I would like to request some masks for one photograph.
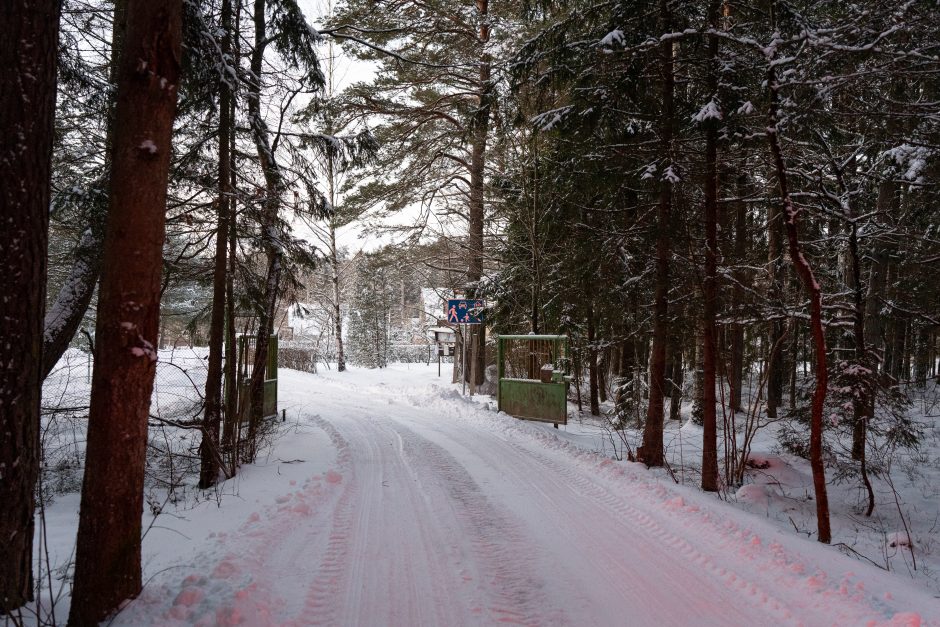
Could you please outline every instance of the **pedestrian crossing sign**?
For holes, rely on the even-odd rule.
[[[483,312],[485,305],[484,301],[477,299],[449,299],[447,302],[446,317],[449,324],[482,324]]]

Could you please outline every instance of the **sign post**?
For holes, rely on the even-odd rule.
[[[461,330],[462,360],[462,394],[466,394],[467,372],[467,352],[466,347],[469,329],[473,325],[479,325],[483,323],[483,311],[485,307],[484,301],[479,299],[448,299],[446,305],[446,316],[448,324],[457,324]]]

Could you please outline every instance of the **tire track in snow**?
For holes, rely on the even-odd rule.
[[[684,523],[685,530],[693,534],[700,546],[693,545],[687,538],[668,529],[665,524],[582,473],[574,472],[569,464],[559,463],[546,454],[510,441],[510,446],[551,469],[581,490],[595,498],[650,534],[659,542],[676,550],[683,561],[694,564],[722,582],[728,590],[736,592],[738,601],[766,610],[781,624],[861,624],[873,619],[871,607],[860,590],[831,590],[821,574],[804,576],[802,564],[789,560],[782,546],[774,541],[766,547],[761,538],[730,520],[717,524],[709,513],[694,505],[688,505],[681,496],[670,497],[670,492],[661,484],[650,485],[639,482],[631,482],[641,488],[653,510],[665,511],[676,515],[672,523]],[[601,461],[593,468],[616,480],[628,476],[609,459]],[[739,570],[742,557],[749,564],[757,563],[762,575],[756,582],[750,573],[744,574]],[[717,530],[718,534],[701,534],[695,528],[703,523]],[[853,603],[832,603],[838,597],[852,597]],[[770,591],[795,592],[785,599]],[[892,621],[891,617],[884,616],[881,620]],[[772,554],[769,559],[765,555],[768,550]]]
[[[646,513],[582,475],[573,471],[569,465],[558,463],[546,456],[530,450],[514,442],[508,442],[509,446],[519,452],[521,459],[535,460],[542,468],[533,468],[531,472],[541,472],[546,477],[552,477],[576,492],[586,501],[594,501],[599,507],[615,513],[620,522],[633,534],[633,543],[652,541],[653,546],[666,547],[672,551],[666,557],[675,563],[695,565],[697,571],[712,575],[717,580],[724,579],[727,589],[737,581],[745,585],[737,586],[741,592],[748,593],[751,598],[737,596],[737,601],[762,609],[775,624],[798,624],[789,613],[781,601],[765,590],[759,588],[752,582],[748,584],[744,579],[736,580],[736,574],[721,570],[711,558],[682,537],[675,535]],[[678,591],[683,595],[683,602],[688,602],[697,595],[699,604],[706,607],[714,600],[701,589],[687,587]],[[606,535],[601,530],[586,528],[581,531],[593,535],[601,543]],[[729,608],[723,619],[732,622],[729,617],[734,608]],[[638,572],[626,570],[626,575],[636,577]],[[639,529],[645,531],[644,538],[635,532]],[[602,519],[599,515],[591,520]],[[677,505],[682,506],[681,498]]]
[[[406,624],[411,625],[508,624],[531,625],[569,624],[561,610],[545,612],[551,604],[542,591],[545,583],[534,574],[531,557],[539,550],[528,542],[509,518],[492,505],[464,468],[446,451],[386,417],[346,416],[333,424],[320,418],[317,423],[341,450],[339,466],[350,480],[334,511],[329,546],[310,587],[303,615],[296,618],[295,624],[382,624]],[[382,562],[394,559],[394,577],[382,580],[384,563],[365,564],[365,558],[376,546],[385,547]],[[407,523],[388,519],[397,512],[406,515]],[[354,468],[362,464],[363,476],[354,478]]]
[[[583,509],[594,508],[598,515],[590,516],[588,511],[568,511],[570,515],[589,520],[594,524],[577,529],[577,533],[593,537],[587,545],[602,546],[620,533],[641,529],[646,531],[644,540],[652,540],[652,545],[667,547],[677,553],[660,556],[681,562],[694,564],[729,584],[745,582],[733,573],[721,568],[707,555],[683,538],[671,532],[647,513],[631,504],[607,487],[599,484],[579,466],[573,466],[568,459],[563,463],[548,455],[547,451],[524,446],[514,439],[501,437],[488,429],[483,435],[496,439],[484,444],[468,438],[467,448],[496,465],[510,462],[517,467],[516,476],[538,478],[538,482],[533,481],[532,488],[538,490],[542,500],[561,511],[572,506],[562,495],[575,497]],[[772,614],[778,623],[793,622],[782,602],[750,582],[744,590],[759,601],[748,603]],[[605,554],[595,563],[612,578],[638,579],[636,566],[607,559]],[[456,412],[455,417],[466,423],[492,422],[495,416],[472,405]],[[560,453],[559,441],[551,435],[540,438],[542,444],[549,444],[548,449]],[[698,595],[701,604],[707,607],[709,600],[694,589],[682,591],[687,598]],[[428,407],[428,398],[421,402],[412,397],[408,400],[416,407]],[[528,428],[511,429],[507,430],[530,438]],[[596,464],[603,469],[614,464],[607,458]],[[496,454],[501,447],[508,447],[512,454]],[[621,478],[626,476],[620,468],[612,471]],[[638,539],[627,534],[627,539],[636,545]],[[661,496],[666,497],[666,490],[657,484]],[[466,405],[466,401],[459,397],[457,405]],[[616,520],[619,524],[610,525],[609,520]],[[584,453],[577,449],[578,458]],[[682,506],[681,497],[676,505]],[[468,417],[466,409],[472,410]]]
[[[580,477],[565,466],[548,465],[525,449],[501,440],[481,439],[477,433],[467,439],[467,450],[482,459],[522,492],[517,506],[526,510],[528,518],[537,520],[542,529],[542,543],[554,547],[554,563],[547,564],[552,577],[567,577],[566,588],[581,596],[574,601],[582,617],[592,616],[597,624],[614,624],[623,612],[646,609],[662,602],[661,614],[665,624],[679,624],[695,619],[701,624],[747,623],[774,614],[765,609],[756,612],[743,610],[735,603],[723,611],[721,617],[698,613],[692,608],[713,609],[717,590],[701,575],[669,577],[658,571],[658,567],[673,564],[696,564],[696,553],[684,554],[668,544],[667,539],[650,533],[636,520],[624,515],[625,510],[611,505],[621,504],[608,493],[595,491],[589,482],[571,481]],[[669,599],[682,598],[682,603],[677,605]],[[576,556],[564,547],[575,547]],[[775,623],[786,624],[781,615]],[[530,529],[528,533],[537,534],[539,529]]]
[[[737,595],[734,599],[771,615],[778,624],[906,624],[917,616],[903,612],[892,616],[891,610],[852,579],[850,572],[840,581],[827,581],[825,573],[806,574],[804,563],[793,557],[781,543],[774,541],[765,543],[760,537],[732,520],[721,519],[719,512],[686,503],[683,498],[652,477],[644,477],[609,459],[579,448],[525,424],[481,409],[458,395],[438,391],[431,386],[430,394],[405,394],[406,401],[423,411],[445,402],[452,418],[477,427],[483,426],[495,445],[504,444],[518,453],[516,459],[538,462],[530,471],[563,480],[570,489],[590,497],[645,531],[658,542],[679,552],[679,560],[693,563]],[[472,451],[482,456],[493,454],[481,440],[467,438]],[[631,504],[619,494],[623,488],[644,503],[646,509]],[[690,532],[701,546],[694,546],[683,536]],[[742,559],[750,566],[746,575],[741,572]],[[711,533],[701,533],[701,526],[708,527]]]
[[[316,415],[310,420],[326,432],[337,451],[337,464],[339,472],[327,473],[326,480],[333,484],[342,484],[342,491],[333,509],[326,551],[317,567],[317,573],[309,584],[302,615],[297,617],[295,621],[298,625],[338,625],[337,602],[345,586],[346,564],[349,559],[350,533],[353,517],[352,505],[358,493],[352,454],[349,443],[331,423]]]
[[[546,613],[545,609],[553,605],[544,593],[545,581],[536,574],[535,557],[540,550],[529,542],[516,523],[492,504],[464,467],[447,451],[396,422],[388,421],[389,426],[402,438],[404,451],[415,469],[421,469],[416,476],[438,482],[446,491],[455,507],[456,514],[471,545],[474,559],[485,574],[488,609],[494,622],[523,625],[570,624],[560,608]]]

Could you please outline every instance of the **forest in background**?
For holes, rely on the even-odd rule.
[[[782,447],[813,462],[820,541],[829,541],[825,469],[856,482],[867,492],[867,515],[876,507],[871,478],[885,472],[895,451],[916,448],[925,428],[909,412],[940,375],[940,215],[937,190],[940,141],[940,14],[928,3],[877,4],[806,1],[433,2],[348,0],[318,7],[318,28],[295,0],[136,1],[21,1],[4,8],[2,30],[13,34],[0,47],[4,218],[15,226],[3,234],[3,293],[29,296],[5,301],[0,333],[5,337],[1,466],[19,468],[4,488],[0,534],[16,539],[0,550],[0,608],[12,610],[29,599],[42,382],[71,344],[95,350],[86,469],[73,609],[75,625],[103,617],[140,588],[140,567],[123,543],[139,533],[148,415],[160,321],[202,327],[209,348],[202,411],[190,426],[200,432],[200,487],[211,486],[254,457],[261,421],[266,341],[278,315],[315,284],[331,327],[339,369],[348,359],[343,347],[377,330],[348,313],[394,282],[487,299],[489,333],[563,333],[572,341],[573,400],[617,429],[642,429],[642,445],[628,455],[651,466],[663,465],[665,420],[678,418],[683,396],[693,399],[693,419],[703,426],[701,488],[718,492],[741,484],[754,431],[779,421]],[[235,384],[235,336],[246,332],[258,338],[247,409],[222,389]],[[494,351],[483,332],[470,336],[470,386],[482,385]],[[345,228],[383,234],[391,243],[375,251],[344,251],[336,235]],[[375,68],[372,79],[347,85],[341,80],[343,55]],[[133,440],[121,462],[135,471],[116,478],[110,449],[119,439]],[[124,513],[118,520],[91,522],[93,510],[118,504]],[[242,411],[251,415],[244,449],[233,441]],[[342,277],[343,264],[355,256],[360,277]],[[33,40],[34,58],[18,54],[18,42]]]

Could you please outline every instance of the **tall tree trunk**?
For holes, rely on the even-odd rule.
[[[217,201],[218,214],[213,279],[213,290],[209,337],[209,346],[202,439],[200,450],[201,462],[199,488],[206,489],[216,484],[221,467],[220,429],[223,405],[222,392],[222,375],[225,321],[227,255],[231,196],[230,183],[231,179],[229,145],[231,129],[231,90],[229,72],[223,72],[219,85],[218,173],[219,195]],[[231,51],[232,11],[231,0],[223,0],[221,10],[221,26],[223,33],[220,53],[225,60],[229,59]]]
[[[226,301],[229,314],[226,319],[225,364],[225,409],[222,439],[227,455],[227,462],[231,473],[236,471],[239,457],[238,444],[238,426],[242,409],[239,405],[238,359],[235,320],[237,313],[234,292],[234,279],[237,269],[237,186],[236,150],[234,125],[231,125],[228,134],[230,165],[229,169],[230,179],[229,188],[231,195],[228,205],[229,211],[227,242],[228,246],[228,270],[226,274]],[[240,30],[242,2],[235,3],[234,32],[239,34]],[[237,91],[233,89],[230,105],[229,121],[235,119]],[[236,39],[233,43],[234,53],[234,67],[240,68],[240,46]]]
[[[660,65],[662,88],[662,98],[660,117],[660,143],[663,154],[663,170],[661,174],[657,220],[657,231],[653,339],[649,373],[649,401],[643,437],[642,454],[638,451],[639,458],[649,466],[662,466],[664,462],[663,421],[666,351],[668,340],[668,302],[670,251],[671,244],[670,233],[673,175],[672,147],[674,108],[674,76],[673,43],[671,39],[665,38],[660,44]],[[660,13],[663,32],[669,32],[672,23],[669,0],[660,0]]]
[[[768,141],[777,176],[780,198],[783,205],[784,220],[788,241],[790,258],[796,272],[810,296],[811,325],[815,349],[816,371],[816,383],[812,404],[810,444],[810,460],[813,477],[817,513],[818,541],[829,544],[831,537],[825,470],[822,458],[822,433],[824,404],[827,391],[827,363],[825,335],[822,323],[822,309],[821,288],[814,275],[812,268],[802,252],[798,236],[797,223],[798,213],[789,196],[786,167],[779,143],[778,128],[779,86],[776,75],[776,66],[771,63],[768,73],[767,82],[770,100],[768,113],[769,121],[767,132]]]
[[[231,473],[235,472],[238,461],[238,453],[236,449],[237,426],[240,420],[239,391],[237,372],[238,367],[237,344],[235,321],[236,311],[234,293],[234,277],[236,269],[236,204],[233,197],[230,206],[229,232],[227,240],[229,248],[228,255],[228,270],[226,274],[226,301],[229,314],[226,318],[224,369],[225,406],[222,439],[223,447],[226,452],[227,462]]]
[[[672,370],[670,374],[670,384],[672,389],[671,393],[669,410],[670,420],[681,420],[681,414],[682,390],[684,376],[683,363],[683,353],[680,345],[675,347],[672,365]]]
[[[852,458],[860,462],[861,475],[867,490],[869,501],[865,516],[870,516],[875,506],[874,492],[868,476],[866,448],[866,432],[871,418],[870,411],[874,408],[870,399],[874,391],[872,387],[873,380],[865,340],[865,313],[864,290],[861,280],[861,271],[856,216],[853,206],[850,210],[851,221],[849,239],[853,296],[853,335],[856,363],[858,367],[856,392],[852,399],[854,421],[852,451]]]
[[[735,228],[734,255],[736,267],[733,272],[734,282],[731,309],[735,316],[742,316],[740,309],[743,305],[745,295],[744,284],[747,274],[739,267],[744,264],[747,252],[746,207],[743,197],[747,188],[747,177],[743,174],[738,177],[736,188],[739,198],[735,202]],[[745,331],[743,323],[735,322],[731,327],[731,354],[729,406],[732,410],[743,411],[741,389],[743,384]]]
[[[879,301],[884,299],[887,281],[887,257],[889,252],[886,246],[876,243],[872,252],[872,260],[869,272],[868,287],[866,297],[866,343],[873,355],[872,365],[876,372],[884,369],[885,359],[885,344],[883,340],[884,322]],[[894,181],[884,181],[880,186],[876,207],[881,211],[886,211],[892,202],[892,198],[886,196],[893,196]]]
[[[469,200],[469,231],[468,235],[469,259],[467,278],[471,290],[466,296],[476,298],[483,273],[484,245],[484,221],[485,215],[484,202],[485,182],[484,178],[487,143],[489,129],[492,88],[491,69],[491,58],[488,48],[490,32],[489,0],[476,0],[478,24],[478,43],[480,47],[480,61],[477,90],[477,108],[473,118],[471,149]],[[476,374],[472,385],[480,385],[484,382],[485,366],[485,325],[472,325],[470,339],[473,343],[472,353],[475,362],[464,375],[468,382],[471,373]]]
[[[74,259],[67,278],[60,288],[51,306],[47,308],[44,324],[44,336],[42,366],[43,380],[49,374],[67,349],[79,327],[91,302],[100,272],[100,263],[106,225],[107,205],[92,209],[91,218],[74,252]],[[109,82],[112,88],[112,94],[116,92],[116,85],[126,26],[126,0],[114,0],[111,41],[111,54],[109,70]],[[109,98],[107,113],[107,125],[105,143],[105,174],[111,172],[114,126],[114,95]],[[92,184],[106,185],[107,181],[103,179]]]
[[[260,99],[264,56],[269,40],[266,34],[266,0],[254,0],[254,45],[250,61],[251,78],[248,82],[247,99],[251,130],[266,186],[262,212],[260,219],[261,238],[267,259],[266,277],[262,303],[259,310],[253,367],[249,385],[250,411],[249,415],[247,459],[254,459],[257,429],[262,418],[269,339],[272,333],[282,269],[282,252],[275,233],[284,188],[283,175],[274,155],[269,138],[269,132],[262,116]]]
[[[588,362],[589,378],[590,406],[591,414],[596,416],[600,415],[598,386],[598,371],[595,323],[594,316],[594,304],[588,304],[587,321]]]
[[[336,225],[332,217],[329,224],[330,238],[331,281],[333,293],[334,334],[337,347],[337,369],[340,373],[346,370],[346,364],[342,334],[341,294],[339,276],[339,262],[336,238]],[[335,176],[332,159],[328,159],[327,163],[328,171],[328,187],[329,199],[332,207],[336,206]]]
[[[338,267],[339,261],[336,246],[335,228],[331,228],[331,259],[332,273],[331,280],[333,291],[334,327],[334,331],[337,348],[337,368],[340,373],[346,370],[346,363],[342,333],[342,321],[341,294]]]
[[[674,365],[676,360],[676,355],[677,351],[681,345],[681,339],[677,334],[673,334],[669,342],[666,353],[666,357],[664,383],[664,404],[666,399],[672,399],[675,386],[673,375],[675,369]]]
[[[704,425],[704,391],[705,387],[704,366],[704,329],[701,316],[695,319],[694,338],[691,364],[693,369],[693,389],[691,415],[692,420],[694,424],[700,425]]]
[[[96,357],[92,384],[85,471],[77,540],[75,574],[69,625],[90,625],[101,621],[141,590],[140,546],[147,425],[155,368],[168,174],[179,77],[181,29],[181,0],[128,0],[125,53],[120,62],[110,194],[110,208],[103,259],[96,331]]]
[[[769,287],[768,299],[775,311],[768,325],[768,333],[764,352],[767,363],[766,386],[766,413],[769,418],[776,418],[782,398],[783,365],[782,352],[779,348],[784,332],[784,323],[780,316],[783,308],[783,286],[782,282],[783,266],[783,250],[781,226],[783,212],[777,204],[769,203],[767,210]]]
[[[795,411],[797,398],[797,370],[799,362],[799,341],[800,335],[798,322],[796,318],[791,318],[790,323],[790,332],[792,333],[790,351],[789,376],[789,384],[788,401],[790,412]]]
[[[718,191],[717,147],[718,137],[718,119],[710,119],[706,121],[704,220],[705,226],[705,275],[703,285],[703,310],[702,314],[703,332],[703,432],[702,489],[706,491],[718,491],[718,486],[716,394],[717,353],[716,348],[716,309],[718,290],[717,255]],[[717,62],[719,38],[713,33],[708,39],[709,68],[707,86],[712,96],[717,100],[718,78]],[[716,0],[709,2],[709,22],[713,30],[718,28],[719,5]]]
[[[40,408],[47,253],[48,228],[60,3],[55,0],[5,0],[0,15],[0,116],[4,126],[0,138],[0,218],[4,227],[0,231],[0,291],[4,295],[0,303],[0,419],[0,584],[0,616],[32,600],[32,554],[34,527],[34,492],[40,469]]]
[[[225,319],[225,420],[222,425],[222,445],[226,453],[226,460],[233,473],[238,465],[237,436],[240,409],[239,405],[238,374],[238,348],[235,333],[235,273],[237,269],[238,260],[235,255],[238,245],[237,204],[235,194],[235,129],[229,128],[229,158],[231,162],[229,169],[230,180],[229,189],[233,193],[228,203],[229,216],[226,240],[228,244],[228,270],[225,274],[225,300],[229,315]],[[235,118],[235,98],[232,97],[230,120]],[[238,33],[238,9],[236,9],[235,32]]]
[[[921,323],[917,328],[917,338],[915,355],[914,374],[914,379],[917,385],[924,386],[928,375],[928,370],[930,362],[930,342],[929,327]]]

